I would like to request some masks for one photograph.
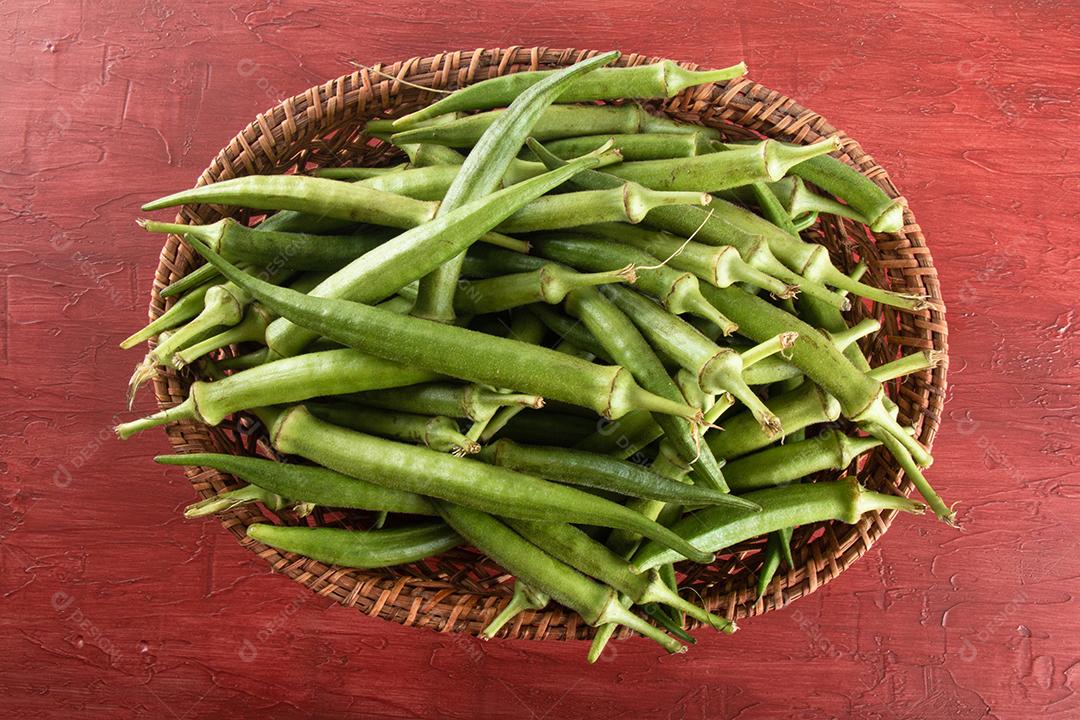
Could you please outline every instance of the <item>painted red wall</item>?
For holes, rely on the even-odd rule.
[[[374,3],[139,0],[8,0],[0,5],[0,601],[0,714],[6,717],[361,717],[984,718],[1080,717],[1077,615],[1077,382],[1080,378],[1076,307],[1080,162],[1077,151],[1080,9],[1051,0],[975,2],[712,2]],[[717,67],[745,58],[755,78],[805,102],[864,143],[905,191],[933,250],[949,309],[952,355],[950,397],[930,476],[945,495],[960,502],[961,533],[923,519],[901,518],[876,549],[831,586],[779,613],[748,621],[734,638],[704,635],[687,656],[662,658],[648,641],[623,641],[598,667],[585,666],[583,644],[477,641],[398,627],[332,606],[275,575],[210,520],[186,523],[178,512],[194,495],[180,472],[155,467],[148,457],[168,448],[162,432],[119,443],[110,436],[134,357],[115,344],[141,322],[160,243],[134,228],[140,202],[190,185],[215,152],[259,111],[308,86],[348,71],[347,59],[370,63],[445,49],[516,44],[639,50]]]

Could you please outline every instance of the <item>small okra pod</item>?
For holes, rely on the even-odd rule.
[[[437,379],[438,375],[428,370],[411,367],[346,348],[312,353],[262,364],[213,382],[197,381],[191,385],[187,398],[179,404],[149,416],[117,426],[116,432],[122,440],[146,429],[182,420],[193,420],[214,426],[236,411],[274,404],[294,402],[322,396],[343,394],[373,389],[404,386]]]
[[[401,528],[361,531],[327,527],[296,527],[257,523],[247,527],[247,536],[255,541],[278,549],[303,555],[327,564],[355,568],[374,568],[389,567],[417,561],[439,554],[462,544],[463,538],[443,522],[428,522]]]
[[[853,437],[834,429],[829,429],[810,439],[776,445],[730,462],[725,466],[726,475],[733,490],[741,493],[789,483],[824,470],[840,470],[847,467],[859,456],[881,445],[881,441],[871,437]]]
[[[424,515],[437,515],[427,498],[409,492],[385,487],[333,471],[320,466],[283,463],[256,457],[213,453],[184,454],[156,456],[154,462],[167,465],[206,467],[223,471],[277,496],[321,506]]]
[[[608,417],[618,417],[637,408],[697,419],[699,411],[642,389],[625,369],[617,366],[601,366],[549,349],[413,317],[404,316],[359,303],[301,294],[245,275],[200,242],[192,238],[192,245],[227,276],[247,289],[267,307],[318,336],[413,367],[496,387],[504,387],[588,407]]]
[[[661,603],[686,613],[695,619],[716,629],[730,634],[736,630],[735,624],[725,618],[717,616],[682,598],[662,581],[658,573],[637,574],[627,561],[574,526],[564,523],[545,523],[510,519],[505,522],[521,536],[541,549],[587,575],[595,578],[625,595],[635,604]]]
[[[527,610],[543,610],[550,602],[550,595],[519,580],[515,579],[514,584],[513,595],[506,605],[482,630],[479,637],[485,640],[489,640],[495,637],[508,622]]]
[[[456,312],[465,315],[474,315],[492,313],[535,303],[557,304],[562,302],[569,293],[577,289],[612,283],[634,283],[636,276],[632,265],[619,270],[596,273],[579,273],[563,266],[547,262],[536,271],[511,274],[484,280],[464,281],[460,284],[454,303]]]
[[[461,433],[457,422],[447,416],[425,416],[382,409],[368,408],[354,404],[330,403],[306,403],[308,410],[319,419],[340,426],[379,436],[402,441],[417,443],[441,452],[458,452],[472,455],[480,451],[480,446]]]
[[[669,98],[688,88],[703,84],[723,82],[744,75],[747,69],[744,63],[716,70],[688,70],[669,60],[652,64],[630,67],[600,68],[573,80],[557,99],[559,103],[590,102],[600,100],[647,98]],[[393,121],[394,128],[412,127],[428,119],[452,112],[495,108],[507,105],[526,89],[552,74],[553,70],[519,72],[492,78],[459,89],[453,93],[423,108]]]
[[[855,524],[866,512],[893,510],[922,514],[926,506],[906,498],[869,491],[853,480],[782,486],[748,493],[745,497],[761,505],[763,511],[755,513],[724,507],[709,508],[691,513],[672,526],[675,532],[698,545],[719,551],[747,539],[785,528],[831,520]],[[632,561],[635,568],[642,572],[666,563],[683,560],[677,554],[650,541],[643,545]]]
[[[752,506],[739,498],[713,488],[690,485],[668,479],[641,466],[605,455],[558,447],[525,445],[502,439],[483,449],[479,457],[488,462],[517,471],[565,483],[610,491],[627,496],[690,504],[730,504],[753,510]]]
[[[597,135],[625,134],[642,132],[691,134],[705,133],[717,138],[720,133],[710,128],[677,122],[668,118],[653,115],[640,106],[633,103],[622,105],[560,106],[547,107],[526,134],[540,141],[592,134]],[[475,146],[487,129],[492,126],[506,110],[491,110],[439,125],[426,125],[395,133],[390,138],[392,143],[399,146],[406,144],[429,143],[465,148]]]
[[[679,549],[702,562],[711,562],[711,554],[697,552],[692,546],[674,537],[667,529],[621,505],[573,488],[474,460],[379,438],[325,423],[299,405],[284,411],[261,410],[268,419],[273,446],[281,452],[300,455],[331,469],[378,484],[456,503],[505,516],[539,520],[555,520],[631,529],[646,536],[674,542]]]
[[[627,182],[620,187],[607,190],[592,190],[552,195],[537,199],[517,212],[499,225],[500,232],[519,233],[547,231],[605,222],[640,223],[650,211],[660,206],[707,205],[711,200],[711,196],[698,192],[656,191],[633,182]]]
[[[793,175],[789,176],[768,185],[780,202],[793,222],[810,215],[825,213],[848,218],[867,225],[872,223],[850,206],[813,192],[808,188],[802,178]]]
[[[464,418],[477,422],[489,417],[502,407],[518,405],[535,409],[543,408],[544,400],[540,396],[515,393],[502,393],[474,384],[446,383],[429,383],[423,384],[357,393],[349,397],[363,405],[416,414]]]
[[[545,552],[523,538],[490,514],[450,503],[436,501],[443,519],[471,544],[494,560],[518,579],[543,592],[558,602],[579,614],[586,623],[593,626],[612,624],[624,625],[659,643],[668,651],[674,653],[686,651],[684,646],[629,611],[619,603],[614,590],[595,581]]]
[[[837,150],[840,143],[833,137],[810,145],[787,145],[769,140],[729,150],[684,158],[627,162],[607,168],[610,174],[639,183],[656,190],[676,190],[710,192],[761,182],[781,180],[787,170],[800,162]]]

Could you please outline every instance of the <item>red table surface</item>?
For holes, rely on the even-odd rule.
[[[995,718],[1080,717],[1080,635],[1077,631],[1077,384],[1080,374],[1076,304],[1080,167],[1075,139],[1080,81],[1080,13],[1074,4],[1043,1],[800,3],[769,2],[395,3],[10,0],[0,4],[0,267],[0,398],[0,716],[85,718],[350,717]],[[929,477],[959,508],[962,532],[923,518],[902,517],[878,546],[833,584],[779,612],[746,621],[735,637],[703,633],[688,655],[667,657],[641,638],[617,643],[601,664],[586,666],[584,643],[478,640],[401,627],[333,605],[270,571],[212,520],[184,521],[179,511],[194,495],[181,471],[153,465],[150,456],[170,449],[161,431],[119,443],[109,429],[123,413],[124,384],[139,353],[119,351],[117,341],[142,324],[161,240],[135,228],[139,203],[190,185],[220,147],[258,112],[314,84],[349,71],[348,59],[371,64],[456,48],[516,45],[636,50],[716,67],[746,59],[755,79],[799,99],[854,136],[884,165],[907,196],[932,249],[949,309],[951,356],[949,400]],[[136,411],[151,411],[152,399],[143,392]]]

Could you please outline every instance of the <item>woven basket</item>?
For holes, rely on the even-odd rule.
[[[438,96],[386,76],[428,87],[451,89],[503,74],[565,66],[594,54],[588,51],[515,48],[451,52],[358,71],[309,89],[260,115],[219,153],[197,181],[201,185],[244,175],[304,172],[319,166],[387,164],[401,159],[394,148],[365,136],[361,130],[369,118],[399,116],[434,101]],[[266,560],[275,570],[344,605],[401,624],[447,631],[476,633],[508,602],[511,590],[506,572],[473,550],[462,548],[422,563],[370,571],[345,569],[267,547],[246,538],[245,527],[254,522],[304,523],[291,515],[246,505],[221,515],[223,525],[246,547]],[[824,215],[807,237],[827,245],[838,268],[850,268],[858,257],[869,263],[868,283],[928,296],[931,308],[912,314],[857,303],[850,320],[874,316],[884,329],[862,345],[875,365],[916,349],[946,351],[947,331],[937,276],[921,232],[912,215],[905,211],[905,227],[897,234],[872,234],[864,226]],[[687,566],[683,586],[703,598],[709,608],[735,619],[779,608],[831,581],[868,550],[890,525],[894,511],[865,516],[856,526],[831,522],[796,529],[792,545],[797,568],[776,576],[764,597],[755,601],[755,577],[761,563],[763,538],[736,545],[709,567]],[[836,135],[843,141],[841,159],[867,175],[893,197],[899,194],[884,170],[854,142],[819,115],[775,91],[742,77],[724,84],[700,86],[649,107],[677,119],[721,129],[729,138],[770,137],[803,144]],[[232,423],[211,429],[188,421],[170,425],[166,431],[177,452],[259,453],[274,457],[256,420],[241,413]],[[900,408],[901,421],[915,425],[921,443],[932,445],[944,398],[946,362],[890,385],[889,392]],[[555,605],[541,612],[525,612],[503,629],[503,635],[518,638],[588,638],[594,632],[574,614]],[[191,270],[200,260],[175,236],[169,236],[161,254],[151,298],[150,315],[156,318],[167,306],[158,291]],[[886,452],[877,449],[856,469],[863,484],[877,490],[907,494],[911,486]],[[193,375],[164,370],[155,379],[156,398],[164,409],[185,399]],[[237,479],[212,469],[189,468],[188,475],[199,497],[208,497],[237,486]],[[245,211],[201,205],[182,207],[177,222],[210,223],[229,213],[245,222],[259,218]],[[319,510],[305,522],[366,528],[371,518],[361,513]],[[623,54],[618,65],[650,64],[660,58]]]

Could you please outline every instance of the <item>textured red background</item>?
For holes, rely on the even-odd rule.
[[[1077,615],[1077,383],[1080,368],[1075,307],[1080,170],[1075,141],[1080,80],[1080,14],[1074,4],[1040,0],[1006,2],[714,3],[663,2],[387,3],[130,0],[98,2],[8,0],[0,5],[0,301],[0,715],[7,717],[497,717],[984,718],[1080,717]],[[457,48],[516,44],[634,50],[720,67],[745,58],[758,80],[805,102],[861,141],[905,191],[934,252],[949,309],[952,358],[948,406],[930,475],[944,495],[960,502],[961,533],[923,519],[901,518],[879,546],[834,584],[783,611],[748,621],[734,638],[704,635],[687,656],[664,657],[646,640],[622,641],[599,666],[586,667],[584,643],[490,642],[398,627],[328,604],[276,575],[211,521],[185,522],[178,512],[194,495],[180,472],[155,467],[148,457],[168,448],[162,432],[121,443],[109,436],[135,356],[115,344],[142,321],[160,242],[133,227],[140,202],[190,185],[216,151],[259,111],[308,86],[348,71],[347,59],[368,63]]]

